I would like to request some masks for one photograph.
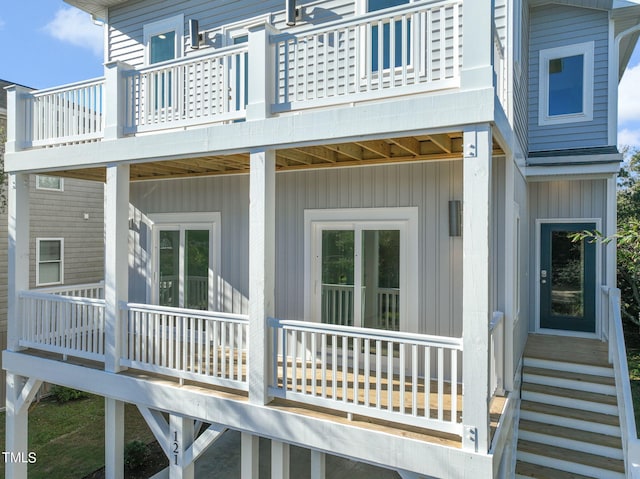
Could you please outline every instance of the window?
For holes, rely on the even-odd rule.
[[[63,284],[63,268],[64,246],[64,240],[59,238],[47,238],[45,239],[37,239],[36,252],[37,256],[36,279],[36,285],[39,286],[59,284]]]
[[[539,125],[548,125],[573,122],[588,121],[593,120],[593,68],[594,42],[580,44],[544,50],[540,51],[540,62]]]
[[[63,177],[52,176],[36,175],[36,189],[45,190],[59,191],[63,191]]]
[[[171,60],[182,57],[184,25],[184,17],[182,14],[162,20],[144,25],[143,32],[146,60],[148,65]]]

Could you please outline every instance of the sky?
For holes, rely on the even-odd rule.
[[[12,1],[4,0],[0,13],[0,79],[39,89],[62,85],[103,76],[103,30],[92,22],[89,16],[59,0],[32,0]],[[640,46],[637,46],[619,87],[619,146],[626,145],[640,149]]]

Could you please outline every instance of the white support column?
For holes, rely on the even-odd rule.
[[[515,158],[508,155],[505,159],[505,176],[504,215],[505,229],[504,233],[505,257],[504,263],[505,291],[504,344],[504,391],[513,391],[515,373],[513,353],[514,335],[514,323],[516,311],[516,295],[520,293],[516,289],[518,282],[516,276],[516,262],[520,260],[516,255],[517,250],[516,211],[514,197],[514,190]]]
[[[114,61],[105,64],[104,70],[105,76],[105,90],[104,95],[107,100],[104,105],[104,119],[105,123],[104,140],[111,140],[120,138],[124,136],[125,117],[125,108],[126,84],[123,73],[134,68],[127,64],[119,61]]]
[[[192,445],[194,441],[194,422],[192,418],[170,415],[169,424],[169,432],[170,436],[169,440],[170,446],[169,469],[170,479],[194,479],[194,463],[187,458],[186,452]]]
[[[29,174],[9,174],[8,206],[8,311],[7,350],[14,351],[21,349],[19,345],[21,326],[22,321],[19,295],[20,291],[29,289],[30,202],[29,194]]]
[[[247,121],[264,119],[271,115],[271,106],[273,102],[275,83],[275,57],[269,40],[269,36],[278,32],[268,23],[261,23],[249,28],[248,53],[249,64],[248,69],[250,73],[248,83],[248,103],[246,109]]]
[[[241,435],[241,479],[254,479],[258,477],[259,455],[259,437],[248,433],[242,432]]]
[[[290,475],[290,448],[289,444],[273,440],[271,442],[271,479],[289,479]]]
[[[122,479],[124,476],[124,402],[109,398],[105,398],[105,475],[106,479]]]
[[[121,371],[120,360],[122,353],[122,322],[120,316],[120,303],[128,300],[128,227],[129,205],[129,165],[111,165],[106,168],[105,210],[104,214],[105,228],[105,283],[104,287],[105,295],[105,370],[112,372],[117,372]]]
[[[494,0],[475,0],[471,2],[465,2],[464,6],[463,43],[463,66],[461,72],[461,85],[463,89],[471,89],[488,88],[494,85],[494,72],[492,61],[494,46],[493,28],[494,22]]]
[[[311,450],[311,479],[326,479],[326,454],[320,451],[315,450]]]
[[[5,467],[5,477],[16,479],[27,479],[28,464],[38,460],[33,452],[28,451],[28,408],[42,383],[40,380],[27,378],[7,372],[6,377],[6,415],[5,448],[3,452]]]
[[[249,342],[249,399],[251,403],[263,405],[269,403],[268,388],[270,377],[270,347],[269,332],[266,320],[274,314],[275,254],[275,150],[250,152],[250,210],[249,277],[249,319],[250,323]]]
[[[617,233],[617,175],[612,175],[607,181],[607,199],[606,222],[606,227],[605,236],[610,237]],[[606,283],[608,287],[613,288],[617,287],[616,250],[616,241],[611,241],[606,246]]]
[[[463,448],[485,454],[489,448],[489,349],[489,325],[492,315],[490,299],[491,271],[491,213],[492,141],[491,128],[488,124],[466,128],[463,134],[464,157],[463,172],[463,286],[463,420]]]
[[[31,123],[26,122],[27,114],[27,100],[32,90],[21,86],[14,85],[7,88],[7,135],[5,149],[5,153],[11,153],[22,150],[29,145],[31,138],[27,138],[27,125]]]

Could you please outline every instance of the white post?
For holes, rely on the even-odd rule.
[[[169,443],[170,447],[169,468],[169,475],[170,479],[194,479],[194,462],[189,460],[186,456],[185,451],[193,444],[194,438],[194,422],[192,418],[170,415],[169,426]]]
[[[271,479],[289,479],[290,475],[290,448],[289,444],[273,440],[271,442]]]
[[[494,38],[493,34],[494,22],[494,0],[476,0],[464,3],[463,44],[463,58],[461,74],[461,85],[463,89],[491,88],[494,84],[494,71],[492,61],[494,49]]]
[[[28,117],[27,98],[30,94],[32,90],[21,86],[14,85],[7,88],[7,124],[5,153],[12,153],[20,150],[28,146],[30,142],[27,141],[27,126],[32,123]]]
[[[269,117],[271,113],[271,106],[274,93],[275,60],[269,40],[269,36],[277,31],[268,23],[261,23],[249,28],[248,55],[249,62],[248,69],[249,73],[248,88],[248,102],[246,110],[247,121],[263,119]]]
[[[311,479],[325,479],[326,475],[326,454],[322,452],[315,450],[311,450]]]
[[[24,383],[26,378],[7,372],[6,377],[6,426],[5,437],[6,443],[4,452],[14,456],[4,457],[5,469],[5,477],[15,479],[27,479],[27,473],[28,463],[19,459],[23,456],[28,456],[28,407],[20,407],[20,397]]]
[[[8,304],[7,349],[13,351],[21,349],[19,345],[22,321],[19,295],[20,291],[29,289],[30,206],[29,191],[29,174],[9,174],[8,208]]]
[[[259,437],[248,433],[243,432],[241,435],[241,479],[254,479],[258,477],[259,455]]]
[[[127,94],[126,87],[126,83],[123,77],[124,72],[133,68],[125,63],[118,61],[114,61],[105,64],[104,71],[105,75],[104,106],[104,118],[105,124],[104,139],[109,140],[121,138],[124,134],[125,112],[125,99]]]
[[[129,165],[110,165],[106,167],[105,212],[104,216],[105,226],[105,283],[104,287],[105,297],[105,370],[118,373],[121,369],[120,362],[122,355],[122,324],[119,307],[121,302],[126,302],[128,297],[128,226],[129,204]]]
[[[105,398],[105,475],[106,479],[122,479],[124,476],[124,402],[109,398]]]
[[[517,271],[516,263],[520,260],[516,254],[518,247],[516,243],[517,239],[516,210],[514,199],[514,192],[515,158],[508,155],[505,159],[505,171],[504,220],[505,228],[504,232],[505,276],[505,308],[503,321],[504,341],[504,365],[503,370],[504,388],[507,392],[513,390],[515,369],[513,356],[514,332],[514,323],[517,303],[516,295],[520,293],[516,289],[518,282],[515,276]]]
[[[275,150],[250,152],[250,210],[249,277],[249,318],[250,322],[249,341],[249,399],[251,403],[263,405],[270,401],[268,394],[270,363],[270,344],[267,323],[267,319],[274,315],[275,253]]]
[[[489,363],[490,349],[489,326],[492,314],[490,301],[491,269],[491,173],[492,162],[491,151],[492,141],[491,128],[488,124],[465,128],[463,135],[464,154],[463,175],[463,196],[464,200],[463,213],[463,349],[463,448],[485,454],[489,448]]]

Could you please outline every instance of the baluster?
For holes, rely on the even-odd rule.
[[[412,367],[411,365],[412,373],[412,414],[414,417],[417,416],[418,399],[418,392],[419,388],[418,381],[418,345],[412,344],[411,348],[412,350]]]
[[[227,327],[225,323],[221,322],[221,377],[224,378],[227,376],[227,362],[226,358],[227,346]]]
[[[382,382],[381,378],[382,358],[382,341],[378,339],[376,342],[376,356],[375,360],[376,366],[376,408],[379,409],[381,408],[381,402]]]
[[[359,396],[358,398],[359,390],[359,366],[360,344],[360,339],[354,336],[353,341],[353,404],[359,404]]]
[[[310,332],[311,338],[311,362],[312,360],[311,369],[311,384],[312,388],[311,392],[312,396],[316,396],[316,369],[317,341],[315,332]]]
[[[302,368],[302,386],[303,388],[302,393],[307,395],[307,361],[308,363],[307,356],[307,333],[303,331],[301,332],[302,338],[302,353],[303,357]]]
[[[427,346],[424,353],[425,357],[425,368],[424,372],[425,384],[425,416],[428,420],[431,414],[430,407],[431,380],[431,348]]]
[[[457,399],[458,401],[457,392],[457,349],[451,349],[451,401],[451,422],[455,424],[457,421]]]
[[[293,392],[297,392],[297,330],[291,330],[292,339],[291,340],[291,356],[292,364],[291,369],[292,367],[291,378],[291,385],[292,383],[291,389]]]
[[[342,401],[346,403],[348,399],[348,371],[349,359],[348,342],[348,338],[345,334],[342,338],[342,346],[341,350],[342,360]]]
[[[437,349],[438,360],[438,379],[437,377],[438,385],[438,420],[443,422],[444,408],[444,351],[442,347]]]
[[[403,415],[405,411],[405,397],[406,383],[405,379],[406,363],[405,347],[405,343],[399,343],[399,354],[400,358],[399,363],[399,411]]]
[[[394,387],[393,360],[393,355],[394,343],[391,341],[387,341],[387,379],[388,383],[387,396],[387,407],[388,411],[393,412],[393,391]]]
[[[332,373],[331,377],[332,387],[332,398],[334,401],[337,400],[337,377],[338,365],[337,348],[338,336],[334,334],[332,337],[331,348],[332,346]]]
[[[396,47],[396,21],[393,17],[389,22],[389,70],[390,82],[389,87],[391,88],[395,87],[396,61],[396,57],[395,53]],[[401,43],[404,41],[402,38]]]
[[[221,322],[217,320],[213,323],[214,330],[213,331],[213,344],[214,348],[213,363],[213,375],[216,377],[220,377],[219,372],[219,356],[220,352],[219,343],[219,331],[221,328]],[[274,351],[278,351],[275,348]]]
[[[370,388],[370,339],[365,337],[364,342],[364,398],[364,405],[369,408],[370,402],[369,398]]]

